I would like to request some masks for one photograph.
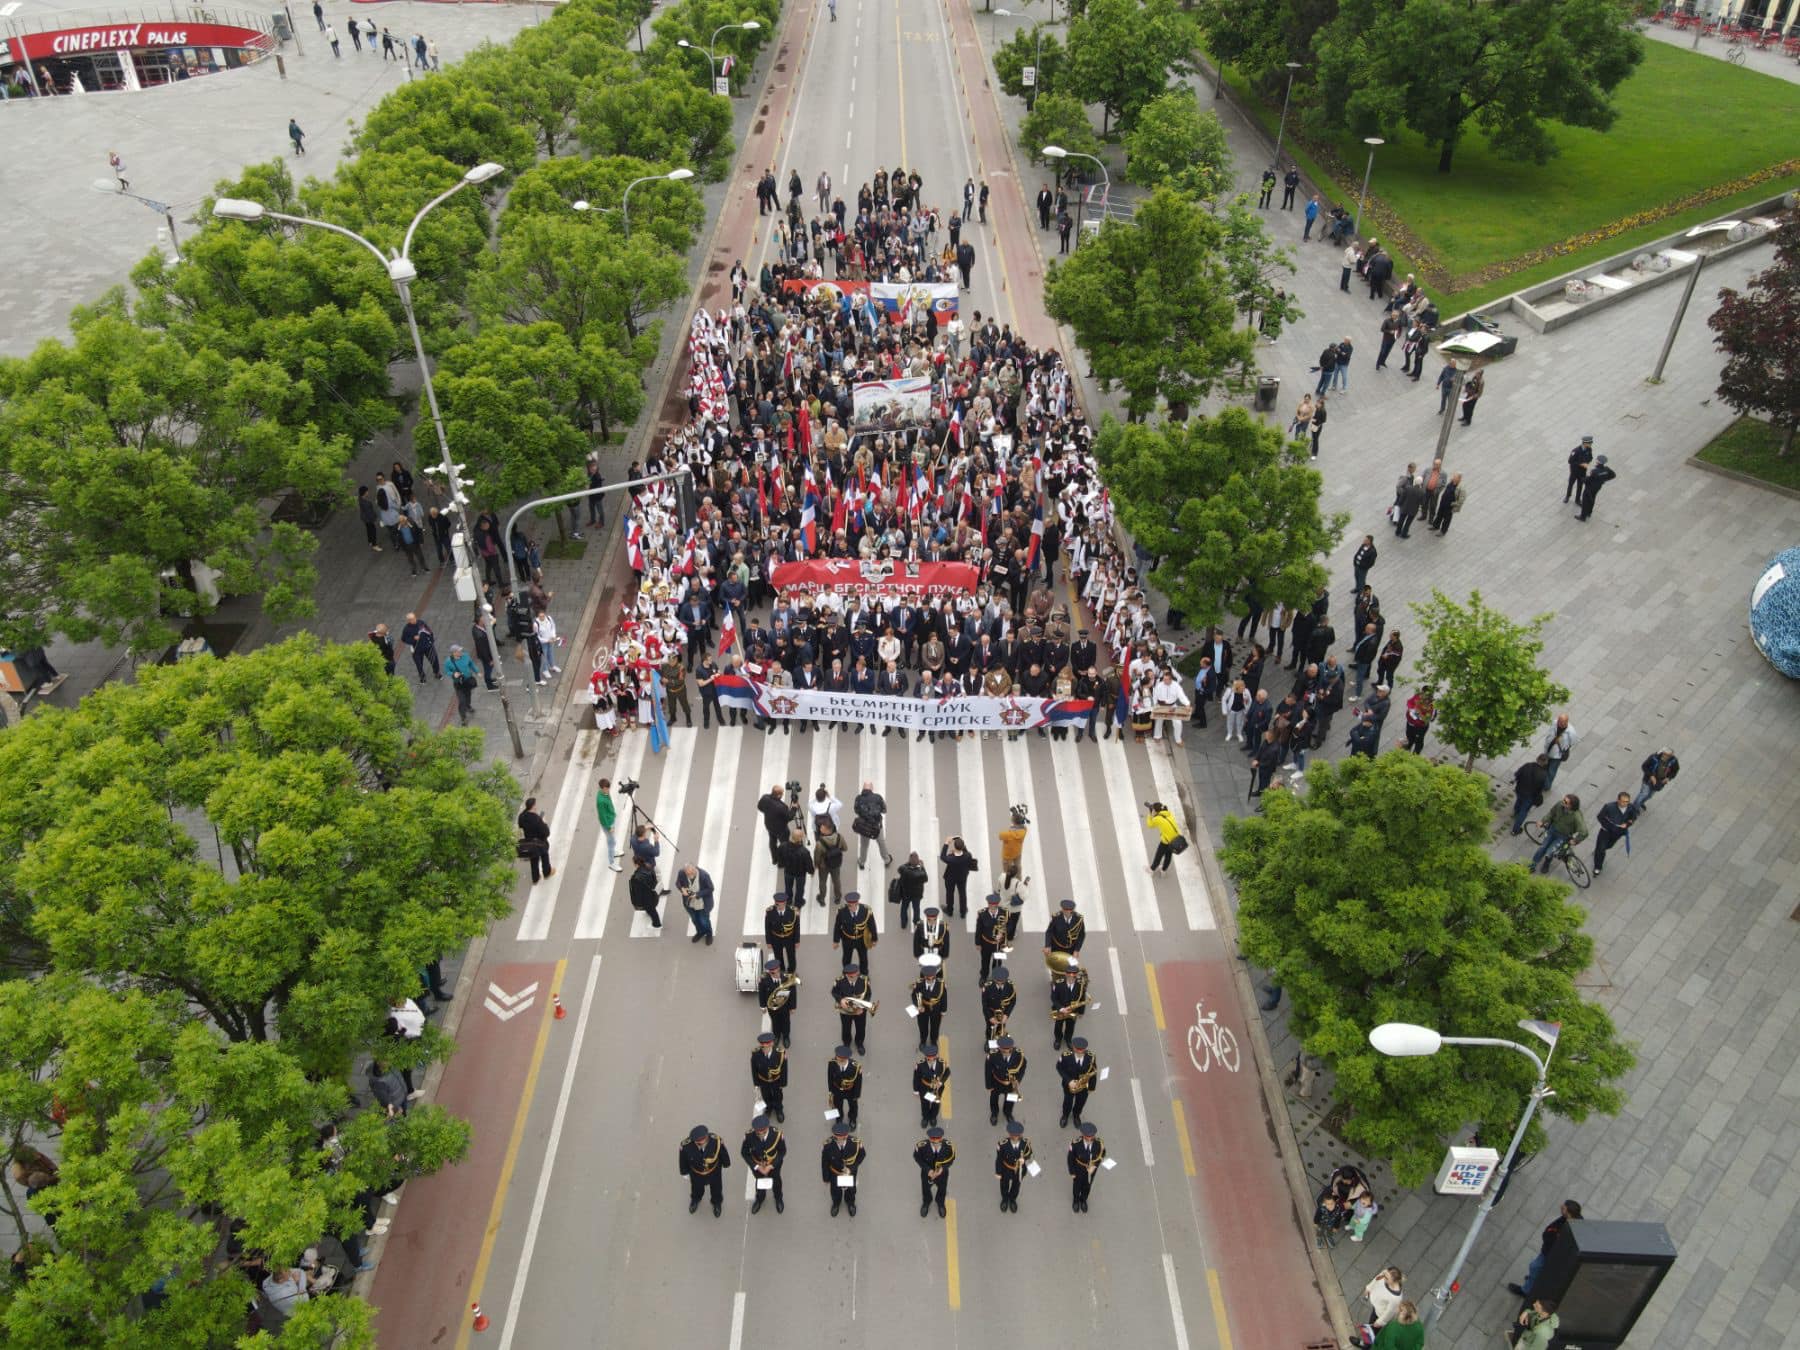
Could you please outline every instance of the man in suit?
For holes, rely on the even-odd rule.
[[[1036,197],[1036,204],[1040,226],[1040,230],[1048,230],[1050,226],[1054,198],[1047,184],[1041,184],[1039,192]]]
[[[521,850],[529,860],[532,883],[553,875],[554,870],[549,859],[549,831],[547,822],[536,810],[536,797],[527,798],[517,818],[517,824],[522,836]]]

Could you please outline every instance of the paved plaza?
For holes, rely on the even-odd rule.
[[[1748,638],[1748,592],[1775,553],[1796,543],[1800,513],[1792,498],[1713,475],[1686,461],[1734,417],[1714,394],[1720,364],[1704,322],[1717,287],[1741,287],[1772,260],[1773,246],[1755,248],[1707,269],[1659,387],[1645,384],[1680,296],[1668,285],[1542,337],[1501,315],[1502,330],[1520,336],[1516,354],[1491,366],[1471,428],[1453,427],[1444,464],[1463,475],[1467,504],[1445,537],[1419,528],[1399,541],[1383,515],[1408,461],[1428,462],[1439,428],[1435,361],[1416,385],[1399,373],[1399,352],[1377,373],[1381,308],[1360,285],[1339,291],[1341,249],[1301,241],[1300,210],[1265,213],[1276,239],[1293,245],[1300,272],[1289,287],[1307,316],[1258,354],[1263,368],[1281,379],[1280,422],[1314,383],[1319,349],[1348,335],[1355,345],[1348,393],[1330,395],[1320,458],[1326,510],[1350,514],[1344,542],[1331,560],[1334,618],[1348,609],[1351,553],[1372,532],[1381,557],[1369,579],[1413,656],[1421,645],[1407,603],[1472,590],[1517,619],[1552,610],[1543,660],[1573,694],[1568,710],[1582,741],[1556,784],[1596,806],[1621,788],[1637,789],[1640,761],[1664,745],[1677,751],[1684,771],[1634,833],[1635,850],[1582,895],[1598,960],[1583,982],[1639,1051],[1623,1114],[1574,1126],[1550,1116],[1548,1149],[1518,1175],[1491,1217],[1444,1326],[1464,1345],[1484,1344],[1517,1306],[1503,1282],[1518,1279],[1562,1198],[1579,1198],[1590,1217],[1664,1222],[1682,1255],[1650,1306],[1633,1344],[1705,1346],[1790,1344],[1800,1312],[1800,1180],[1792,1168],[1800,1138],[1800,991],[1796,991],[1800,794],[1800,689],[1771,669]],[[1473,1203],[1421,1191],[1401,1195],[1361,1246],[1341,1242],[1333,1254],[1353,1311],[1365,1283],[1386,1263],[1401,1265],[1413,1296],[1424,1297],[1465,1231]],[[1246,761],[1213,730],[1190,737],[1188,757],[1200,812],[1217,840],[1224,818],[1245,811]],[[1588,433],[1618,473],[1585,525],[1561,502],[1567,451]],[[1271,145],[1205,78],[1196,91],[1225,120],[1240,188],[1253,193]],[[1330,1080],[1307,1102],[1288,1103],[1315,1182],[1348,1154],[1318,1128]],[[1294,1057],[1283,1005],[1264,1019],[1278,1061]],[[1496,814],[1496,857],[1529,856]],[[1520,754],[1480,768],[1497,776],[1506,802]],[[1390,731],[1413,689],[1403,664]],[[1340,717],[1328,755],[1341,757],[1348,720]],[[1023,104],[1001,100],[1014,134]]]

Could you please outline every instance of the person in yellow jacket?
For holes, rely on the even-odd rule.
[[[1181,833],[1180,825],[1166,805],[1158,801],[1150,803],[1145,825],[1158,831],[1159,841],[1149,869],[1153,875],[1160,871],[1167,872],[1175,854],[1185,850],[1186,842]]]

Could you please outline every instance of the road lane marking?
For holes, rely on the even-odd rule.
[[[1145,973],[1155,1026],[1159,1032],[1167,1030],[1154,963],[1145,962]]]
[[[1024,880],[1024,902],[1020,927],[1022,932],[1046,932],[1051,915],[1050,882],[1041,847],[1041,829],[1051,813],[1041,809],[1032,788],[1033,781],[1025,745],[1022,741],[1008,739],[1000,746],[1008,805],[1023,804],[1030,808],[1029,814],[1035,818],[1035,828],[1030,828],[1024,841],[1020,863]],[[1083,917],[1088,928],[1104,928],[1104,918],[1091,913]],[[1063,897],[1060,893],[1056,898],[1058,904]]]
[[[1233,1350],[1233,1343],[1222,1292],[1220,1277],[1217,1270],[1209,1267],[1207,1271],[1207,1279],[1217,1335],[1219,1350]]]
[[[1146,1167],[1154,1167],[1154,1156],[1149,1127],[1149,1123],[1140,1080],[1134,1077],[1131,1081],[1131,1088],[1137,1119],[1140,1136],[1140,1140]]]
[[[507,1194],[517,1160],[554,1018],[547,1006],[540,1015],[540,1027],[530,1060],[513,1126],[503,1160],[481,1245],[469,1287],[469,1298],[478,1302],[500,1228]],[[472,1320],[463,1318],[455,1344],[456,1350],[466,1350],[472,1331]],[[552,977],[553,988],[561,988],[568,960],[557,960]]]
[[[1189,927],[1195,931],[1211,931],[1217,927],[1203,870],[1199,864],[1197,850],[1190,849],[1174,857],[1173,871],[1180,890]],[[1152,747],[1149,757],[1157,794],[1172,809],[1177,808],[1180,798],[1171,762],[1156,749]]]
[[[955,771],[959,828],[944,831],[963,838],[969,852],[979,859],[984,852],[988,855],[986,870],[973,873],[969,881],[977,888],[968,898],[964,929],[971,935],[970,948],[973,955],[976,950],[972,936],[976,929],[978,915],[985,907],[985,898],[997,885],[1001,870],[998,838],[989,833],[986,799],[987,780],[980,761],[980,741],[952,742],[951,752]],[[972,756],[975,762],[971,767],[966,761]]]
[[[1189,1345],[1173,1259],[1169,1253],[1164,1252],[1162,1257],[1166,1287],[1172,1315],[1176,1350],[1187,1350]]]
[[[751,900],[747,907],[743,931],[744,938],[761,938],[764,934],[764,916],[775,892],[783,888],[785,879],[768,855],[766,827],[758,810],[757,827],[765,832],[751,849],[750,878],[749,885]],[[791,736],[776,737],[771,733],[762,733],[763,746],[759,784],[769,784],[778,794],[782,792],[787,778]]]
[[[730,807],[738,773],[743,737],[733,734],[716,740],[697,863],[713,879],[715,891],[714,928],[716,932],[730,933],[730,928],[725,922],[725,908],[738,888],[727,884],[727,850],[735,830]],[[753,848],[764,841],[755,838],[752,830],[752,841],[741,846]],[[748,905],[752,898],[746,892],[745,901]]]
[[[588,975],[545,1150],[541,1170],[524,1234],[523,1246],[505,1313],[499,1350],[510,1350],[523,1298],[568,1108],[580,1061],[580,1055],[590,1017],[595,1006],[597,985],[602,959],[596,952],[590,959]],[[559,962],[557,979],[560,984],[564,963]]]
[[[555,831],[550,856],[553,874],[531,888],[520,922],[518,941],[541,941],[548,936],[578,827],[573,800],[587,782],[599,750],[600,734],[596,731],[581,730],[577,732],[567,773],[561,785],[551,816]]]
[[[740,1290],[734,1296],[732,1322],[729,1346],[729,1350],[740,1350],[742,1340],[747,1294]]]
[[[1154,883],[1146,871],[1147,858],[1142,852],[1142,828],[1131,805],[1137,798],[1130,776],[1130,769],[1123,743],[1109,740],[1098,747],[1109,810],[1117,833],[1120,852],[1120,864],[1132,922],[1137,931],[1162,931],[1163,925]]]
[[[611,898],[621,872],[615,873],[599,859],[604,853],[603,842],[601,851],[591,862],[584,882],[582,900],[578,913],[575,934],[577,940],[599,939],[604,935]],[[622,749],[611,780],[617,812],[614,826],[615,848],[629,858],[629,845],[616,839],[621,828],[629,832],[629,805],[618,792],[617,784],[635,778],[639,773],[647,745],[647,735],[632,734]]]
[[[1183,1160],[1184,1173],[1191,1178],[1197,1175],[1197,1171],[1192,1144],[1188,1131],[1182,1102],[1179,1097],[1171,1097],[1171,1103],[1174,1120]]]
[[[808,776],[802,785],[802,819],[805,823],[808,853],[812,852],[816,834],[812,827],[811,807],[817,785],[824,784],[833,796],[843,802],[844,796],[831,783],[836,757],[838,732],[827,723],[820,730],[806,733],[811,742]],[[808,876],[806,901],[802,907],[801,936],[821,936],[831,934],[836,912],[835,905],[819,906],[818,902],[825,894],[825,878],[817,869]],[[839,815],[846,820],[853,814],[847,801]],[[877,932],[885,917],[877,915]]]
[[[678,855],[677,844],[683,827],[686,796],[698,741],[697,735],[674,737],[671,730],[669,742],[662,754],[654,813],[646,813],[647,819],[656,821],[646,838],[663,849],[655,863],[663,880],[672,882]],[[636,938],[660,936],[661,930],[653,926],[648,912],[633,909],[630,936]],[[627,850],[636,830],[628,828]],[[682,923],[685,928],[691,926],[684,909]],[[630,825],[638,823],[633,813]]]
[[[946,1238],[948,1306],[952,1310],[959,1310],[961,1305],[960,1290],[959,1246],[957,1224],[957,1201],[953,1198],[947,1198]]]
[[[1050,741],[1049,745],[1059,796],[1058,820],[1086,822],[1091,819],[1083,789],[1085,776],[1080,765],[1072,762],[1065,765],[1057,764],[1058,760],[1072,760],[1079,752],[1071,743]],[[1091,884],[1103,875],[1096,862],[1091,829],[1077,828],[1063,831],[1069,870],[1071,894],[1079,887]],[[1088,912],[1087,926],[1094,931],[1105,931],[1107,918],[1101,897],[1102,887],[1094,885],[1091,893],[1083,896],[1082,901]],[[1065,789],[1070,799],[1062,801]]]
[[[1108,958],[1114,985],[1116,1013],[1122,1017],[1127,1016],[1127,1007],[1120,961],[1116,947],[1108,946]]]
[[[483,1007],[504,1023],[533,1006],[539,983],[534,981],[514,994],[509,994],[496,983],[489,981]]]

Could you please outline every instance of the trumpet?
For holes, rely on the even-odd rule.
[[[779,983],[775,989],[770,992],[766,1005],[766,1010],[772,1013],[783,1009],[791,997],[793,990],[802,984],[802,978],[794,974],[787,974]]]

